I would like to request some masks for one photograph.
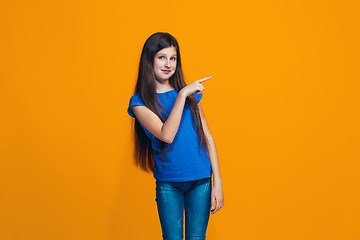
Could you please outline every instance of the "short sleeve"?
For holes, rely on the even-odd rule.
[[[131,106],[135,106],[137,105],[142,106],[146,106],[142,99],[140,94],[138,93],[137,93],[133,95],[130,99],[129,105],[127,111],[129,115],[133,118],[135,118],[135,116],[131,107]]]
[[[193,93],[195,97],[197,103],[199,103],[201,98],[202,98],[203,94],[202,93],[196,94],[196,92]]]

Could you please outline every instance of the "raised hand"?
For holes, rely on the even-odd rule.
[[[201,83],[208,80],[212,78],[210,75],[209,77],[203,78],[195,81],[183,88],[180,92],[182,94],[186,97],[194,93],[195,91],[198,94],[205,90],[205,88]]]

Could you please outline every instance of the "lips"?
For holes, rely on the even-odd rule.
[[[168,74],[172,71],[169,70],[162,70],[163,72]]]

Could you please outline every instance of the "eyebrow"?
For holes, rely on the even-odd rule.
[[[165,55],[167,54],[161,53],[156,53],[156,55]],[[176,56],[174,57],[178,56],[175,54],[170,56]]]

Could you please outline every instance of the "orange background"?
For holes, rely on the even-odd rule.
[[[133,93],[141,49],[147,37],[158,31],[171,32],[180,43],[184,71],[187,82],[212,75],[212,79],[206,82],[202,105],[218,148],[226,203],[222,210],[210,218],[208,240],[240,239],[253,240],[360,240],[359,113],[359,1],[260,1],[98,1],[3,1],[0,6],[1,33],[0,72],[1,105],[0,136],[0,192],[0,239],[10,240],[65,240],[161,239],[161,231],[156,208],[154,178],[133,165],[132,122],[126,111],[129,99]]]

